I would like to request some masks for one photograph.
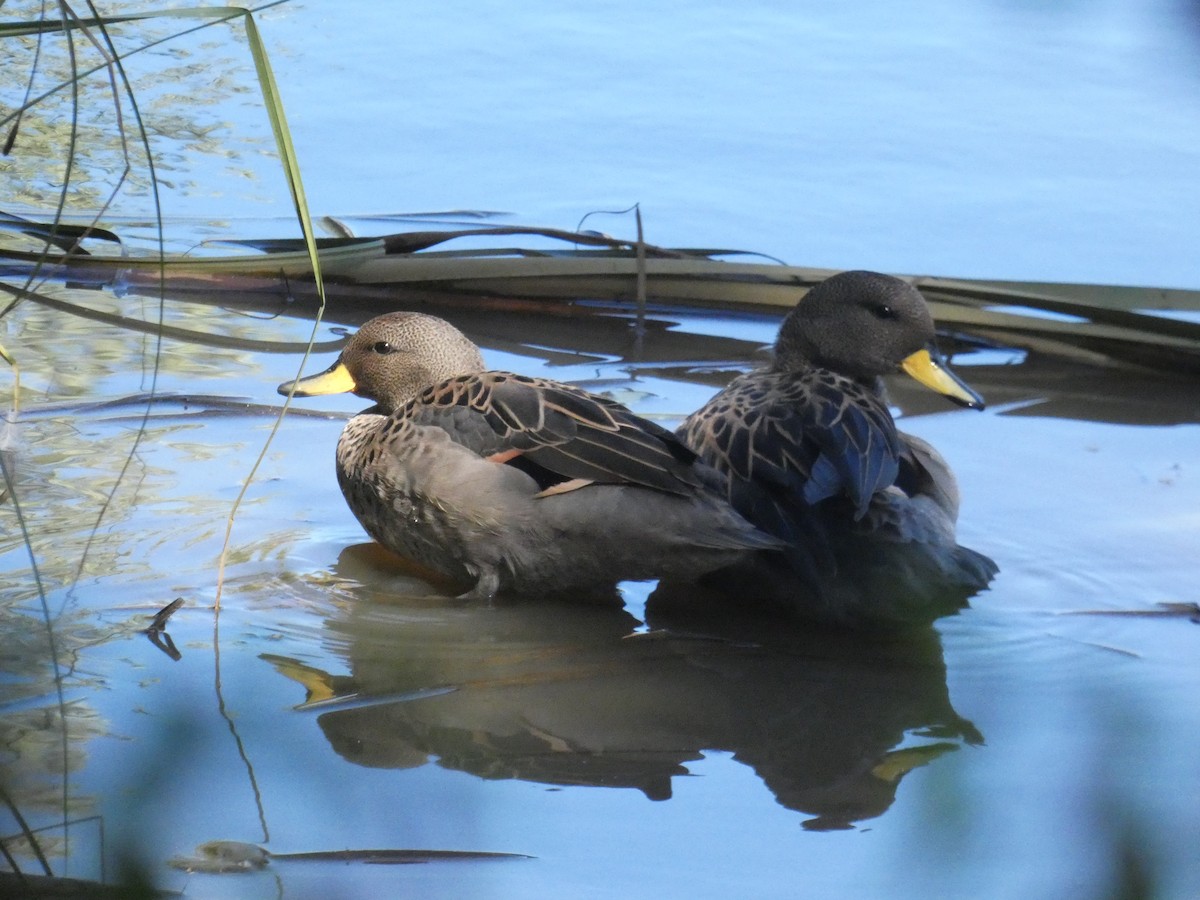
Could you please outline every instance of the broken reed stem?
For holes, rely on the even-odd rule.
[[[647,296],[646,250],[640,204],[635,204],[634,208],[637,234],[637,240],[635,245],[636,265],[636,274],[635,289],[637,309],[637,315],[635,329],[635,346],[640,357],[645,333],[645,323]]]

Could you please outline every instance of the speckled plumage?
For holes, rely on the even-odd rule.
[[[907,283],[883,274],[844,272],[814,287],[782,323],[771,366],[741,375],[683,423],[678,433],[702,458],[727,477],[727,494],[732,506],[760,528],[788,542],[787,552],[766,554],[723,579],[747,596],[803,616],[843,625],[893,625],[927,621],[961,606],[967,596],[985,587],[997,570],[991,560],[956,543],[958,489],[952,470],[930,444],[896,430],[879,377],[909,367],[913,354],[935,353],[933,321],[921,295]],[[966,405],[982,406],[976,394],[937,368],[938,387]]]
[[[336,452],[338,479],[348,504],[369,535],[389,549],[472,587],[466,596],[489,599],[500,590],[522,593],[560,593],[604,588],[624,579],[690,576],[735,562],[750,551],[780,544],[749,524],[722,499],[723,480],[670,432],[616,404],[564,383],[484,369],[479,352],[468,339],[442,319],[414,313],[393,313],[370,320],[354,336],[330,371],[296,383],[297,395],[352,389],[378,404],[347,423]]]

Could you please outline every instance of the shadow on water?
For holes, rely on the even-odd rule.
[[[722,310],[718,313],[651,306],[642,339],[636,337],[631,305],[601,301],[524,301],[464,294],[367,291],[335,285],[328,295],[336,301],[323,315],[325,325],[349,333],[374,316],[392,310],[422,311],[447,318],[481,347],[560,366],[592,365],[626,373],[630,380],[653,377],[719,388],[736,373],[765,361],[781,316],[780,310]],[[1026,351],[942,329],[938,337],[941,348],[993,408],[1003,408],[1006,415],[1026,415],[1140,425],[1167,425],[1200,421],[1200,407],[1195,403],[1194,378],[1097,357],[1073,357],[1055,352]],[[277,295],[187,292],[187,300],[255,313],[311,318],[314,311],[305,302],[285,301]],[[947,401],[907,378],[889,382],[890,397],[909,416],[948,411]],[[324,341],[315,353],[336,353],[335,341]],[[297,353],[296,346],[279,344],[276,352]]]
[[[360,766],[413,769],[429,762],[489,779],[517,779],[545,784],[637,789],[653,801],[672,798],[672,779],[688,775],[687,765],[710,751],[726,752],[755,772],[781,805],[809,816],[804,827],[816,830],[846,828],[886,812],[905,773],[963,745],[982,743],[978,731],[951,707],[939,638],[931,628],[886,640],[868,640],[747,618],[698,621],[637,633],[638,620],[619,606],[516,602],[496,606],[394,605],[358,603],[326,621],[330,650],[345,661],[349,675],[333,675],[294,659],[266,656],[279,672],[304,685],[308,697],[300,708],[317,711],[319,728],[338,755]],[[361,571],[364,553],[381,565],[372,547],[348,548],[340,565]]]

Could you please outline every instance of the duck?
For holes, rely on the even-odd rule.
[[[611,400],[554,380],[486,369],[479,348],[447,320],[426,314],[404,311],[375,316],[358,328],[327,371],[280,385],[279,393],[305,397],[349,391],[375,404],[348,420],[338,440],[335,457],[338,481],[347,504],[367,533],[388,550],[466,588],[460,599],[491,603],[498,594],[530,595],[589,594],[611,590],[619,581],[691,576],[729,565],[751,552],[783,546],[781,541],[750,524],[726,501],[724,479],[672,432]]]
[[[960,493],[952,468],[932,444],[898,429],[889,409],[883,377],[903,372],[962,407],[984,409],[983,398],[947,366],[936,345],[934,322],[924,298],[910,282],[881,273],[857,270],[837,273],[811,288],[781,323],[770,364],[738,376],[677,428],[680,438],[726,478],[726,499],[750,522],[787,543],[786,551],[765,551],[703,580],[738,594],[741,605],[754,605],[836,626],[886,629],[926,624],[966,606],[969,597],[988,586],[999,569],[989,557],[956,543]]]

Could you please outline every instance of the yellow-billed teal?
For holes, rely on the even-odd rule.
[[[925,622],[961,607],[969,595],[987,586],[997,569],[989,558],[956,544],[959,493],[953,471],[927,442],[898,431],[888,408],[881,376],[903,371],[962,405],[982,409],[982,398],[946,368],[934,344],[934,322],[920,292],[902,280],[873,272],[851,271],[835,275],[811,289],[782,322],[770,366],[741,375],[685,421],[677,433],[708,463],[727,476],[727,496],[734,508],[760,528],[788,542],[787,552],[759,554],[753,563],[718,575],[715,580],[754,602],[833,624],[882,627]]]
[[[541,594],[587,591],[628,579],[692,576],[732,563],[751,551],[781,544],[749,524],[723,499],[723,479],[671,432],[606,399],[553,380],[485,370],[479,349],[445,320],[417,313],[397,312],[376,317],[360,327],[329,371],[295,382],[297,397],[351,391],[377,404],[349,420],[337,444],[337,477],[351,510],[369,534],[388,549],[471,587],[464,598],[491,600],[498,591]]]

